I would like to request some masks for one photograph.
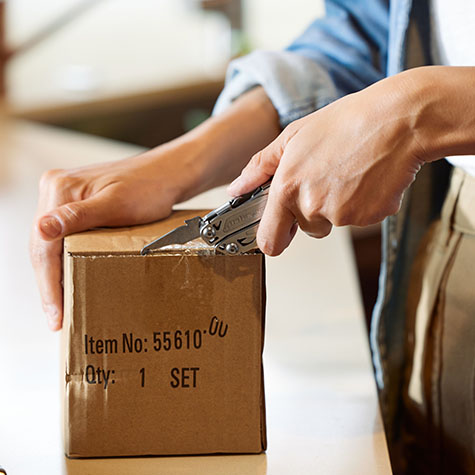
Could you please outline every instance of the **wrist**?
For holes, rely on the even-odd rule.
[[[254,154],[269,144],[280,132],[280,127],[278,114],[262,88],[255,88],[239,98],[223,113],[218,116],[210,118],[194,129],[170,142],[159,146],[147,153],[163,167],[163,161],[172,166],[178,175],[174,192],[176,204],[212,188],[228,183],[238,176],[242,169]]]
[[[192,143],[200,158],[201,165],[199,169],[202,175],[200,183],[203,188],[202,191],[228,183],[237,177],[253,155],[265,147],[278,136],[281,131],[278,114],[262,87],[257,87],[245,93],[233,102],[227,110],[217,116],[213,116],[180,139]]]
[[[146,173],[150,173],[152,177],[156,177],[156,186],[162,191],[166,191],[172,203],[176,204],[186,200],[205,190],[205,164],[202,141],[196,140],[187,140],[185,135],[164,144],[158,146],[144,153],[140,157],[146,165]]]
[[[412,106],[408,118],[409,126],[415,140],[419,146],[417,152],[423,161],[428,162],[452,155],[464,155],[475,154],[475,94],[473,86],[475,82],[475,68],[469,67],[432,66],[413,69],[403,73],[408,84],[408,92],[407,99]]]

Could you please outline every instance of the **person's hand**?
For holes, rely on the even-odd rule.
[[[43,174],[40,181],[38,208],[30,239],[30,254],[40,291],[43,308],[47,316],[49,328],[56,331],[62,327],[62,238],[69,234],[100,226],[113,226],[130,225],[148,222],[163,218],[170,214],[173,204],[183,198],[183,189],[187,184],[186,175],[178,164],[176,155],[185,151],[168,149],[158,149],[138,156],[114,162],[68,170],[51,170]]]
[[[320,110],[289,125],[271,144],[255,155],[236,180],[228,188],[229,193],[234,196],[248,192],[273,177],[265,210],[258,229],[257,240],[260,249],[267,255],[279,255],[290,243],[298,226],[312,237],[320,238],[329,234],[333,226],[353,225],[362,226],[376,223],[398,211],[404,191],[413,181],[424,160],[424,151],[417,139],[415,104],[405,95],[411,84],[411,76],[404,74],[380,82],[360,92],[347,96]]]
[[[255,88],[238,99],[221,115],[209,119],[183,136],[136,157],[100,165],[70,170],[52,170],[45,173],[40,182],[39,204],[30,239],[30,253],[39,286],[43,306],[51,330],[60,330],[62,323],[62,240],[65,235],[100,226],[125,226],[149,222],[163,218],[170,214],[173,205],[211,188],[227,183],[237,176],[252,155],[276,137],[280,130],[277,112],[262,88]]]

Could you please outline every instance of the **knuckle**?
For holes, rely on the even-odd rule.
[[[298,120],[290,122],[285,128],[284,131],[287,133],[289,133],[296,130]]]
[[[70,226],[79,223],[83,222],[85,220],[86,216],[85,210],[77,203],[69,203],[62,206],[60,213],[60,218],[66,226]]]
[[[44,172],[40,179],[40,190],[45,191],[63,192],[71,189],[75,185],[76,181],[67,170],[61,169],[52,169]]]
[[[70,176],[66,173],[60,174],[54,183],[55,187],[58,191],[62,191],[62,192],[70,190],[73,186],[75,182],[75,180]]]
[[[321,215],[320,210],[315,201],[310,196],[306,196],[301,203],[301,212],[306,221],[313,222],[321,219]]]
[[[48,187],[55,183],[58,177],[63,171],[64,170],[58,169],[52,169],[45,171],[41,176],[39,184],[40,188],[43,189]]]
[[[261,167],[263,162],[263,150],[261,150],[252,156],[252,157],[249,164],[252,168],[256,168],[256,169]]]
[[[294,135],[300,127],[299,120],[297,120],[292,122],[285,127],[284,132],[287,138],[288,138]]]
[[[269,175],[273,175],[279,162],[280,154],[278,150],[275,145],[271,144],[262,150],[256,153],[251,159],[249,165],[252,170],[259,170]]]
[[[274,180],[272,184],[273,193],[278,197],[279,201],[287,204],[295,201],[295,193],[296,189],[292,181],[284,178],[280,180]]]

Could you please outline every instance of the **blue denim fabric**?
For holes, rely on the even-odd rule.
[[[266,51],[257,51],[247,56],[236,60],[230,64],[226,77],[226,85],[215,106],[213,113],[218,114],[243,93],[258,85],[263,86],[279,115],[281,126],[285,127],[289,123],[325,106],[337,98],[337,92],[330,76],[326,70],[307,57],[285,51],[278,52]]]
[[[326,2],[326,16],[314,21],[301,36],[294,41],[284,52],[257,51],[245,57],[237,59],[230,64],[226,78],[226,86],[216,104],[214,113],[218,113],[224,109],[235,99],[244,92],[258,85],[263,86],[278,112],[283,128],[289,123],[310,113],[344,95],[359,90],[384,77],[387,69],[389,14],[388,2],[384,0],[341,0]]]

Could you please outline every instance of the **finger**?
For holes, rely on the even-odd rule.
[[[95,196],[83,201],[68,203],[57,208],[38,218],[36,224],[33,229],[30,246],[31,257],[41,297],[43,309],[46,314],[49,328],[54,331],[61,329],[63,316],[62,262],[62,239],[65,235],[102,225],[113,224],[123,213],[123,209],[118,200],[111,196],[104,194]]]
[[[329,235],[333,227],[331,222],[323,218],[309,223],[307,222],[302,224],[299,220],[299,225],[304,232],[310,237],[319,239],[325,237]]]
[[[31,259],[35,273],[40,292],[43,309],[46,315],[49,328],[54,331],[58,330],[62,327],[63,309],[62,274],[62,241],[47,242],[41,239],[34,233],[30,246]]]
[[[294,221],[293,225],[290,231],[290,242],[292,241],[296,234],[299,228],[298,222]]]
[[[333,226],[331,222],[320,214],[311,216],[313,213],[303,213],[300,207],[295,209],[292,209],[292,211],[297,217],[297,221],[300,228],[309,236],[313,238],[321,238],[325,237],[330,234]]]
[[[253,156],[248,164],[242,171],[240,176],[230,184],[227,191],[231,196],[237,196],[251,191],[268,180],[273,177],[278,166],[283,152],[283,145],[284,141],[282,134],[265,148]]]
[[[325,198],[320,196],[305,183],[300,185],[297,199],[291,203],[289,203],[289,209],[296,217],[300,228],[309,236],[315,238],[322,238],[328,235],[332,229],[332,224],[324,215],[321,210],[322,207],[320,201]]]
[[[264,254],[271,256],[276,256],[282,253],[289,245],[296,233],[297,227],[295,216],[291,213],[289,209],[284,206],[279,195],[271,185],[268,199],[265,210],[258,228],[257,239],[258,246]]]
[[[110,194],[102,193],[84,200],[68,203],[61,206],[48,212],[37,219],[36,228],[39,235],[42,239],[50,241],[61,238],[72,233],[83,231],[94,227],[120,224],[121,217],[125,214],[123,204],[115,197]]]

